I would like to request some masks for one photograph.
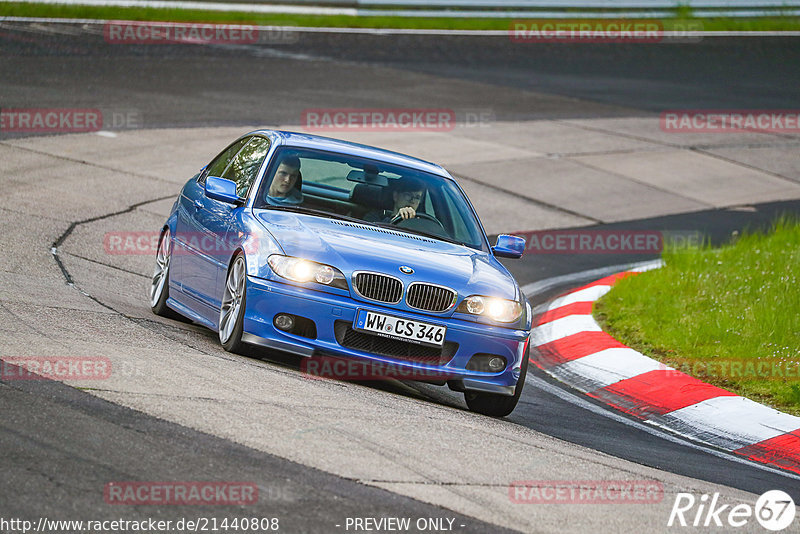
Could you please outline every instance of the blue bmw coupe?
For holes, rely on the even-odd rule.
[[[457,182],[440,166],[394,152],[318,136],[261,129],[247,134],[230,145],[184,185],[161,231],[150,295],[153,313],[164,316],[178,314],[218,332],[223,348],[236,353],[247,343],[300,355],[307,360],[331,359],[344,364],[326,367],[363,380],[363,369],[392,376],[436,383],[464,393],[469,409],[490,416],[508,416],[518,403],[527,370],[532,311],[514,278],[496,258],[520,258],[525,247],[524,239],[502,234],[491,247],[475,211]]]

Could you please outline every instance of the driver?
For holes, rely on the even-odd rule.
[[[298,205],[303,202],[300,167],[300,159],[295,155],[287,155],[281,161],[276,171],[268,191],[266,199],[269,204],[278,206],[283,205]]]
[[[417,216],[417,210],[424,196],[426,189],[424,183],[415,178],[406,177],[399,179],[396,183],[391,186],[393,206],[392,210],[386,210],[381,213],[374,213],[368,214],[365,218],[366,220],[395,223],[402,220],[412,219]]]

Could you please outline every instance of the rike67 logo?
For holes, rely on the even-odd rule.
[[[738,528],[746,525],[755,517],[756,521],[765,529],[776,532],[783,530],[790,526],[794,520],[796,513],[795,504],[791,496],[780,490],[770,490],[761,495],[756,502],[754,507],[748,504],[719,504],[719,493],[714,493],[712,497],[705,493],[698,499],[690,493],[677,493],[667,524],[668,527],[677,526]]]

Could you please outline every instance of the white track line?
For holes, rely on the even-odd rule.
[[[667,441],[707,453],[716,457],[774,474],[797,480],[800,480],[800,475],[777,469],[728,453],[700,444],[692,442],[686,439],[623,416],[588,401],[581,396],[575,394],[534,375],[528,374],[525,382],[530,383],[534,387],[590,412],[637,429]]]
[[[464,30],[430,29],[376,28],[318,27],[228,24],[221,24],[230,27],[244,27],[251,28],[261,31],[292,31],[300,33],[359,34],[378,35],[405,35],[462,36],[500,37],[507,39],[511,37],[509,30]],[[676,39],[685,38],[743,37],[800,37],[800,31],[689,31],[685,32],[665,31],[663,37]],[[141,21],[78,18],[28,17],[10,17],[0,17],[0,22],[47,23],[76,24],[105,24],[111,22],[143,22]],[[18,0],[0,0],[0,2],[13,2]],[[150,21],[156,24],[162,21]]]
[[[634,263],[622,264],[615,265],[587,270],[549,278],[524,285],[520,288],[529,300],[535,297],[559,286],[575,283],[581,281],[591,281],[624,271],[631,270],[654,268],[663,266],[663,261],[659,259]]]

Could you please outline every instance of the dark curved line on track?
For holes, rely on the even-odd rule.
[[[170,195],[135,203],[122,210],[73,222],[69,226],[52,244],[50,249],[55,261],[62,273],[68,285],[74,286],[74,280],[59,256],[58,248],[71,234],[77,226],[97,221],[131,212],[139,207],[150,203],[168,199],[174,197],[174,195]],[[115,311],[92,296],[84,292],[83,293],[88,297],[99,304],[110,310]]]

